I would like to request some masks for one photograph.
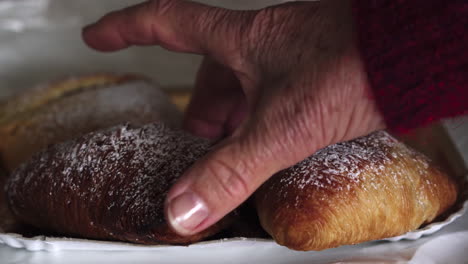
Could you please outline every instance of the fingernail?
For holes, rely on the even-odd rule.
[[[202,199],[192,192],[185,192],[169,201],[168,204],[168,219],[170,224],[176,232],[183,235],[187,235],[191,234],[193,230],[197,227],[207,218],[209,213],[208,209]]]

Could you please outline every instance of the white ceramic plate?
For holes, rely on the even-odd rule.
[[[0,233],[0,244],[2,243],[15,248],[23,248],[32,251],[41,251],[84,250],[119,251],[136,251],[149,250],[156,251],[177,249],[185,246],[177,246],[161,245],[149,246],[118,242],[102,241],[72,238],[62,238],[56,237],[38,236],[30,238],[25,237],[19,234],[9,233]],[[384,239],[387,241],[416,240],[424,236],[430,235],[438,231],[451,223],[460,217],[468,211],[468,200],[463,203],[460,210],[448,216],[446,220],[439,222],[435,222],[415,231],[409,232],[400,236]],[[194,248],[205,249],[209,248],[216,249],[217,247],[234,246],[239,247],[255,245],[270,246],[276,243],[270,239],[234,238],[226,239],[201,242],[190,245],[189,248]]]

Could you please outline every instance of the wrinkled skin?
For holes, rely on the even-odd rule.
[[[372,95],[357,47],[350,4],[348,0],[324,0],[320,2],[295,2],[253,11],[233,11],[180,0],[159,0],[145,3],[109,14],[84,30],[83,37],[88,45],[100,51],[115,51],[134,45],[159,45],[171,51],[197,53],[206,56],[198,74],[194,95],[186,113],[185,128],[197,135],[212,138],[226,137],[218,147],[198,162],[174,185],[167,198],[166,215],[172,210],[182,211],[171,207],[175,198],[184,193],[189,193],[203,204],[207,215],[181,229],[174,225],[174,219],[169,218],[174,229],[182,234],[191,234],[199,232],[217,221],[244,201],[265,181],[273,174],[302,160],[327,145],[361,136],[385,126]]]

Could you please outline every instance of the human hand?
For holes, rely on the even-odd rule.
[[[193,98],[187,110],[185,125],[194,134],[212,138],[218,138],[228,135],[215,149],[191,167],[172,188],[167,197],[166,206],[166,216],[173,229],[183,235],[196,233],[210,226],[243,202],[265,181],[273,174],[304,159],[325,146],[366,134],[384,127],[384,122],[373,99],[356,44],[349,0],[324,0],[320,2],[295,2],[253,11],[234,11],[181,0],[153,0],[119,11],[108,14],[95,24],[86,28],[83,33],[84,39],[89,46],[101,51],[114,51],[134,45],[159,45],[172,51],[205,54],[205,60],[200,70]]]

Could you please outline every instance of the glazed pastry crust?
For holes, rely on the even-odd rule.
[[[14,172],[7,183],[7,198],[10,207],[15,216],[23,222],[42,229],[65,235],[106,240],[115,240],[146,244],[185,244],[195,242],[214,234],[226,227],[231,222],[230,215],[198,235],[182,237],[173,232],[169,227],[164,217],[164,200],[168,190],[189,166],[209,150],[211,143],[206,140],[193,137],[181,131],[174,130],[162,124],[151,124],[140,127],[135,127],[128,125],[116,127],[108,131],[92,133],[72,141],[53,146],[36,155]]]
[[[327,147],[300,163],[275,175],[256,192],[255,197],[257,211],[263,228],[280,244],[295,250],[320,250],[401,235],[431,221],[455,203],[457,196],[457,186],[455,180],[433,166],[427,158],[402,144],[385,132],[379,131],[365,137]]]

